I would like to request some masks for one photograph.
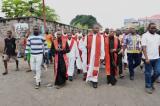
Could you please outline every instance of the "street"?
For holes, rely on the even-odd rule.
[[[0,74],[0,106],[160,106],[160,84],[156,84],[156,91],[153,92],[153,94],[147,94],[144,89],[144,77],[143,70],[142,72],[138,66],[137,70],[134,72],[136,73],[134,81],[130,81],[128,75],[128,71],[125,72],[125,78],[123,79],[118,79],[117,85],[115,86],[110,86],[106,84],[106,79],[103,67],[100,73],[99,85],[97,89],[91,88],[93,87],[83,81],[82,80],[82,75],[78,75],[72,82],[67,81],[67,83],[65,87],[60,89],[57,89],[53,87],[47,87],[46,85],[50,83],[53,83],[53,65],[50,65],[48,71],[43,71],[42,80],[42,87],[38,90],[34,89],[34,81],[32,72],[28,73],[25,72],[28,68],[28,64],[21,59],[20,62],[20,71],[14,71],[15,69],[15,63],[12,61],[9,65],[9,74],[5,76],[1,74],[4,70],[3,62],[1,60],[0,63],[0,69],[1,67]]]

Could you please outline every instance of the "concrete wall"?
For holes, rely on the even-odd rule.
[[[28,23],[29,27],[29,28],[31,31],[34,25],[42,26],[43,24],[43,19],[42,19],[35,17],[20,17],[18,18],[12,18],[4,19],[0,19],[0,51],[4,50],[3,49],[4,43],[4,38],[6,37],[6,33],[8,30],[12,30],[13,34],[14,35],[15,35],[14,30],[14,24],[19,23]],[[65,28],[71,31],[72,30],[78,30],[78,28],[68,25],[67,25],[60,23],[51,21],[47,21],[47,29],[48,27],[50,31],[51,30],[56,31],[58,27],[63,28]],[[81,32],[86,32],[88,31],[84,29],[80,29],[83,31]]]

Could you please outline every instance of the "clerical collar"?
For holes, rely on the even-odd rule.
[[[110,39],[114,39],[114,36],[109,36]]]
[[[93,35],[97,35],[97,33],[93,33]]]

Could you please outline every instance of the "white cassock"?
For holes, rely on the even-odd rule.
[[[76,41],[74,41],[74,43],[69,53],[67,53],[68,61],[69,59],[68,70],[68,76],[73,76],[74,72],[74,67],[75,69],[74,65],[75,67],[75,63],[77,56],[77,52],[78,50]],[[69,47],[71,45],[71,41],[73,40],[68,40]]]
[[[96,62],[95,58],[95,54],[96,50],[95,51],[96,47],[96,36],[94,33],[92,40],[91,52],[90,59],[90,63],[88,67],[87,77],[86,81],[89,82],[87,81],[98,82],[98,74],[97,76],[93,76],[94,64],[95,60]],[[101,48],[99,49],[101,52],[101,54],[100,59],[104,59],[105,54],[104,47],[104,39],[102,35],[101,38]],[[98,72],[99,74],[99,69]],[[86,43],[87,45],[87,42]]]
[[[78,45],[77,48],[77,53],[76,51],[77,56],[76,63],[77,69],[80,69],[81,71],[82,67],[82,63],[80,55],[78,48]]]
[[[82,53],[81,57],[82,63],[82,67],[83,73],[87,73],[87,49],[85,43],[86,42],[81,39],[79,42],[79,45],[78,46]]]

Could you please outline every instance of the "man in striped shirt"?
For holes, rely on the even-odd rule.
[[[46,45],[44,37],[39,34],[39,30],[38,26],[34,26],[33,31],[33,35],[28,38],[25,52],[26,56],[29,50],[30,50],[31,56],[30,63],[32,72],[33,71],[35,71],[36,77],[35,75],[36,80],[36,84],[35,89],[39,89],[41,80],[40,78],[41,76],[41,66],[43,58],[43,54],[45,54],[46,57],[47,55],[48,50],[47,47],[47,43]]]

